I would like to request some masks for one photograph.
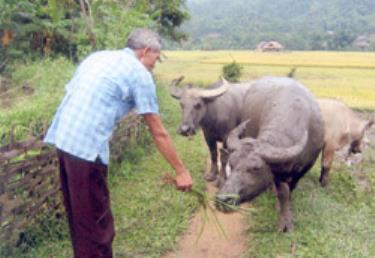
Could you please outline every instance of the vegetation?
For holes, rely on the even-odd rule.
[[[182,47],[192,49],[252,49],[261,41],[277,40],[288,49],[327,50],[374,50],[375,8],[373,1],[361,0],[356,2],[336,0],[331,1],[285,0],[266,5],[260,0],[212,1],[188,0],[192,21],[180,30],[189,17],[184,0],[138,0],[60,0],[0,0],[0,74],[9,78],[9,84],[0,83],[0,146],[9,142],[6,132],[16,123],[16,137],[21,138],[31,131],[39,134],[50,121],[64,93],[64,86],[72,76],[77,61],[94,50],[122,48],[129,32],[135,27],[148,27],[157,30],[172,41],[186,40],[187,33],[191,33],[191,39],[184,42]],[[165,51],[166,60],[156,68],[155,77],[159,83],[158,90],[162,118],[175,141],[177,149],[193,175],[196,191],[204,191],[203,173],[208,155],[203,139],[198,135],[189,141],[177,135],[175,130],[180,120],[178,103],[169,96],[168,85],[171,79],[184,75],[185,81],[202,86],[212,83],[223,74],[230,80],[247,80],[266,75],[292,76],[303,83],[318,97],[333,97],[341,99],[351,107],[361,111],[375,112],[375,54],[354,52],[301,52],[265,53],[246,51]],[[280,234],[275,231],[275,197],[270,192],[261,196],[253,203],[255,209],[249,215],[249,257],[372,257],[375,253],[374,245],[375,223],[373,214],[375,201],[374,148],[372,144],[367,152],[363,163],[350,167],[336,162],[329,187],[324,189],[318,185],[319,168],[318,164],[301,182],[294,195],[295,232],[291,234]],[[160,257],[168,250],[174,249],[179,237],[187,226],[191,215],[200,204],[195,195],[178,192],[163,183],[161,177],[172,170],[152,145],[147,134],[143,144],[132,143],[124,149],[124,163],[111,165],[109,177],[113,209],[117,233],[114,244],[115,257]],[[30,226],[17,247],[0,249],[0,257],[71,257],[72,253],[65,219],[56,220],[46,217],[43,224]],[[352,41],[363,34],[370,44],[365,47],[354,46]],[[169,46],[177,46],[169,41]]]
[[[271,193],[264,194],[252,203],[254,208],[248,218],[249,224],[249,244],[248,257],[305,256],[318,257],[371,257],[375,253],[373,236],[375,230],[373,217],[375,180],[373,171],[374,147],[366,151],[365,162],[351,167],[335,162],[330,185],[326,190],[319,186],[319,164],[302,179],[294,194],[295,231],[291,234],[281,234],[276,232],[275,196]],[[161,82],[158,86],[158,94],[161,105],[162,118],[175,141],[178,150],[193,175],[196,189],[203,192],[204,184],[202,175],[208,156],[208,152],[203,140],[199,135],[189,140],[177,135],[175,130],[181,118],[178,103],[169,96],[167,85],[171,79],[183,74],[189,81],[199,85],[207,85],[218,79],[222,71],[222,66],[234,60],[243,66],[243,79],[249,79],[265,75],[286,75],[293,67],[297,67],[293,76],[304,83],[318,96],[338,97],[355,109],[375,111],[374,80],[375,74],[373,66],[375,56],[361,53],[331,53],[327,56],[315,52],[277,53],[262,53],[233,51],[229,52],[175,52],[167,51],[167,60],[156,68],[155,77]],[[188,224],[190,215],[200,204],[195,195],[177,192],[170,186],[164,185],[160,177],[166,173],[171,173],[171,169],[155,149],[146,134],[145,144],[134,144],[124,149],[124,163],[117,165],[112,164],[109,175],[110,186],[117,233],[114,244],[115,255],[121,257],[161,257],[166,251],[174,248],[180,236]],[[26,81],[35,88],[34,95],[23,96],[20,104],[18,97],[12,106],[0,106],[2,133],[11,121],[27,125],[28,121],[44,118],[50,119],[62,97],[64,85],[72,74],[74,66],[64,58],[17,65],[13,77],[13,85],[20,85]],[[68,257],[72,255],[65,220],[51,221],[29,228],[28,241],[12,250],[2,250],[1,256],[10,257]],[[64,73],[56,73],[52,71],[64,71]]]
[[[163,35],[173,40],[178,41],[186,37],[184,33],[179,32],[175,29],[190,17],[184,5],[184,0],[165,1],[167,0],[140,1],[124,0],[94,0],[90,1],[80,0],[38,0],[34,1],[26,0],[15,1],[9,0],[0,0],[0,5],[2,9],[0,13],[0,34],[1,40],[0,59],[9,62],[18,59],[26,60],[43,56],[50,56],[63,55],[76,62],[82,57],[96,49],[105,49],[122,48],[129,33],[134,27],[150,27],[158,31]]]
[[[188,5],[191,15],[191,19],[182,29],[191,35],[191,39],[182,46],[186,49],[253,49],[262,41],[270,41],[274,40],[280,42],[286,49],[301,50],[375,50],[375,2],[366,0],[353,1],[333,0],[329,1],[321,0],[312,1],[306,0],[280,0],[272,4],[259,0],[248,1],[244,0],[231,1],[227,0],[218,1],[212,0],[189,0]]]
[[[223,66],[222,72],[225,79],[231,82],[238,82],[240,77],[241,77],[242,66],[233,61],[232,63],[227,64]]]
[[[222,66],[231,62],[234,60],[243,67],[242,72],[241,80],[247,80],[256,78],[267,75],[280,76],[287,76],[291,69],[295,66],[294,78],[298,80],[308,87],[318,97],[332,97],[340,99],[353,108],[371,110],[375,110],[375,94],[373,82],[375,79],[375,53],[345,52],[306,52],[302,51],[283,53],[262,53],[250,51],[164,51],[167,59],[163,64],[156,68],[156,73],[159,79],[165,80],[169,82],[173,79],[178,77],[184,75],[186,79],[183,83],[191,82],[197,85],[207,85],[219,79],[222,72]]]

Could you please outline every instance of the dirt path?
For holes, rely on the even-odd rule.
[[[210,210],[205,213],[203,209],[200,209],[192,218],[189,226],[184,235],[181,239],[175,252],[168,253],[164,258],[234,258],[245,257],[244,255],[246,248],[247,235],[246,234],[247,227],[246,218],[242,213],[233,213],[225,214],[215,210],[214,213]],[[207,190],[212,196],[218,190],[214,187],[212,183],[207,183]],[[223,233],[218,227],[213,214],[217,214],[216,215],[217,218],[224,231],[225,235]]]

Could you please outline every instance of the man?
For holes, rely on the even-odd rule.
[[[112,242],[115,234],[113,218],[111,214],[109,192],[107,186],[107,166],[109,159],[109,140],[116,122],[134,108],[144,118],[157,148],[176,171],[176,185],[179,190],[188,191],[192,188],[192,178],[177,154],[173,143],[160,118],[155,87],[151,72],[160,56],[161,44],[159,35],[147,29],[136,29],[129,35],[126,49],[114,51],[99,51],[88,56],[78,67],[72,79],[66,86],[66,93],[57,111],[45,138],[45,142],[50,143],[56,146],[60,167],[60,174],[64,203],[67,213],[74,254],[75,257],[112,257]]]

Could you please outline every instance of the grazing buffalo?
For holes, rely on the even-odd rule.
[[[278,230],[285,232],[293,230],[291,206],[290,208],[291,194],[299,180],[314,164],[324,144],[324,124],[319,107],[313,95],[302,85],[293,79],[285,78],[270,78],[258,79],[247,92],[244,101],[246,107],[241,115],[248,118],[250,122],[243,122],[230,133],[226,141],[227,147],[230,151],[229,162],[231,169],[231,174],[216,195],[216,205],[219,210],[226,211],[232,210],[225,204],[236,204],[253,199],[274,184],[277,193],[278,203],[280,208],[279,215]]]
[[[182,110],[183,116],[182,122],[179,128],[179,133],[185,136],[190,136],[195,134],[200,127],[202,129],[205,139],[210,151],[211,159],[211,168],[205,179],[209,181],[213,181],[217,179],[218,172],[217,159],[217,142],[223,142],[231,130],[237,126],[243,119],[244,109],[247,108],[244,99],[248,90],[251,88],[252,82],[248,82],[231,84],[223,79],[217,82],[207,89],[194,88],[190,84],[182,88],[176,87],[181,81],[183,77],[172,81],[170,94],[175,98],[179,99]],[[218,182],[219,186],[222,180],[223,174]]]
[[[363,140],[366,130],[370,128],[375,123],[375,119],[373,118],[366,120],[359,118],[350,108],[340,101],[332,99],[318,99],[318,103],[320,107],[325,125],[325,141],[322,154],[320,184],[325,187],[328,183],[328,179],[335,152],[347,145],[349,145],[348,156],[353,153],[358,153],[362,152],[363,146]]]

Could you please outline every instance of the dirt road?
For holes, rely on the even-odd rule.
[[[190,225],[181,239],[175,252],[168,253],[164,258],[234,258],[245,257],[246,244],[247,238],[246,234],[247,226],[245,215],[237,212],[226,214],[216,211],[212,211],[207,209],[206,214],[202,208],[201,210],[196,213],[191,220]],[[213,195],[218,190],[211,183],[207,183],[208,192]],[[213,214],[215,214],[219,222],[223,229],[224,233],[220,230]]]

